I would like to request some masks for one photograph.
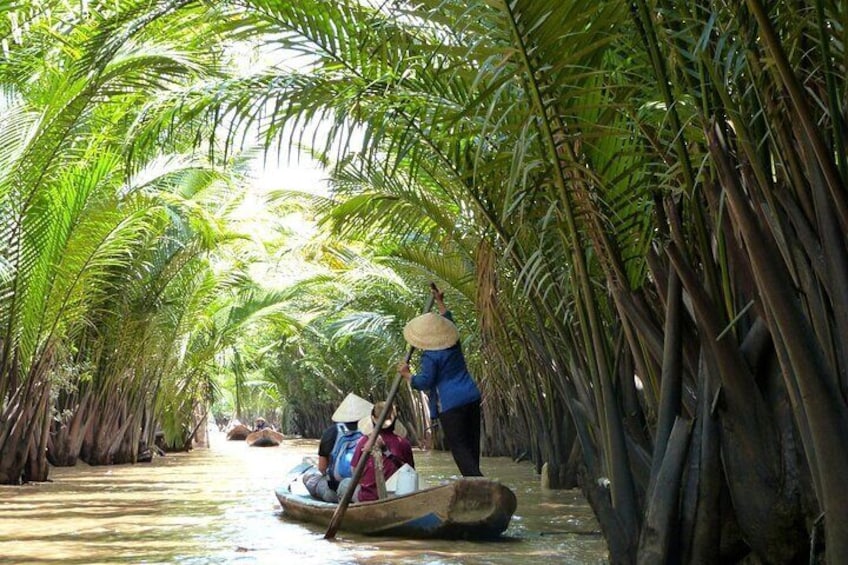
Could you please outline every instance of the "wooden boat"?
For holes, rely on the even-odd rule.
[[[516,508],[517,501],[513,492],[499,482],[482,478],[463,478],[452,482],[404,495],[376,501],[350,504],[346,510],[339,530],[366,535],[414,538],[479,539],[496,538],[505,531]],[[283,515],[298,520],[316,524],[327,528],[338,505],[313,499],[305,490],[301,481],[297,478],[276,490],[276,495],[283,509]]]
[[[269,447],[278,446],[285,437],[282,433],[276,431],[270,428],[263,428],[263,429],[255,431],[249,434],[245,439],[249,446],[260,447]]]
[[[247,436],[251,433],[251,429],[243,424],[237,424],[230,428],[227,432],[227,439],[236,441],[245,440]]]

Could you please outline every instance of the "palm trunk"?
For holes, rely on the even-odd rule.
[[[723,185],[726,189],[733,213],[749,251],[758,288],[767,305],[768,321],[772,334],[786,352],[787,366],[783,366],[783,374],[799,426],[809,425],[809,440],[803,444],[811,467],[818,470],[819,500],[826,517],[825,532],[828,561],[834,563],[848,562],[848,489],[844,489],[844,477],[848,475],[848,452],[844,448],[844,438],[848,436],[848,413],[840,390],[831,386],[838,381],[821,358],[821,350],[798,304],[797,298],[778,254],[773,251],[773,243],[769,236],[757,228],[758,223],[751,212],[726,157],[727,150],[719,133],[714,131],[711,136],[713,153],[717,158]]]
[[[76,395],[72,396],[73,401],[77,401],[72,406],[63,408],[68,405],[60,405],[60,414],[65,408],[72,411],[70,418],[65,422],[53,422],[53,427],[51,433],[52,438],[48,450],[48,459],[53,466],[75,466],[87,431],[93,420],[90,408],[93,396],[90,391],[86,391],[79,400]]]

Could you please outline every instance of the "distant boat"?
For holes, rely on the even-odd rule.
[[[255,431],[246,436],[245,440],[249,446],[260,447],[269,447],[278,446],[285,437],[282,433],[275,431],[270,428],[263,428],[263,429]]]
[[[466,539],[487,539],[499,537],[508,526],[517,504],[516,497],[511,490],[499,482],[483,478],[462,478],[446,484],[372,502],[352,503],[347,508],[339,528],[343,531],[365,535],[416,538]],[[293,492],[292,486],[303,483],[296,479],[274,491],[283,509],[283,517],[312,523],[327,528],[338,505],[317,500],[306,493]]]
[[[235,441],[245,440],[250,433],[251,433],[251,429],[244,425],[239,423],[230,428],[227,432],[227,439],[230,440],[237,440]]]

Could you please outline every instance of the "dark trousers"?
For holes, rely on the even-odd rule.
[[[482,476],[479,466],[480,459],[481,407],[479,400],[446,411],[439,414],[439,419],[444,435],[445,442],[450,450],[462,476]]]

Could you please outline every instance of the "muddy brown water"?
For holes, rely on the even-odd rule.
[[[49,482],[15,487],[0,486],[0,563],[69,564],[128,563],[328,565],[333,564],[489,564],[544,563],[605,564],[607,551],[591,511],[579,491],[542,491],[531,463],[516,463],[506,458],[484,458],[480,467],[488,477],[499,479],[517,494],[518,508],[502,540],[484,542],[392,539],[355,536],[340,531],[332,542],[324,539],[322,528],[285,519],[273,490],[281,484],[287,471],[317,450],[316,440],[286,440],[281,446],[265,448],[248,447],[244,442],[228,442],[220,435],[213,435],[210,448],[156,458],[152,463],[106,467],[52,468]],[[423,479],[431,485],[455,477],[456,469],[448,453],[415,451],[416,465]]]

